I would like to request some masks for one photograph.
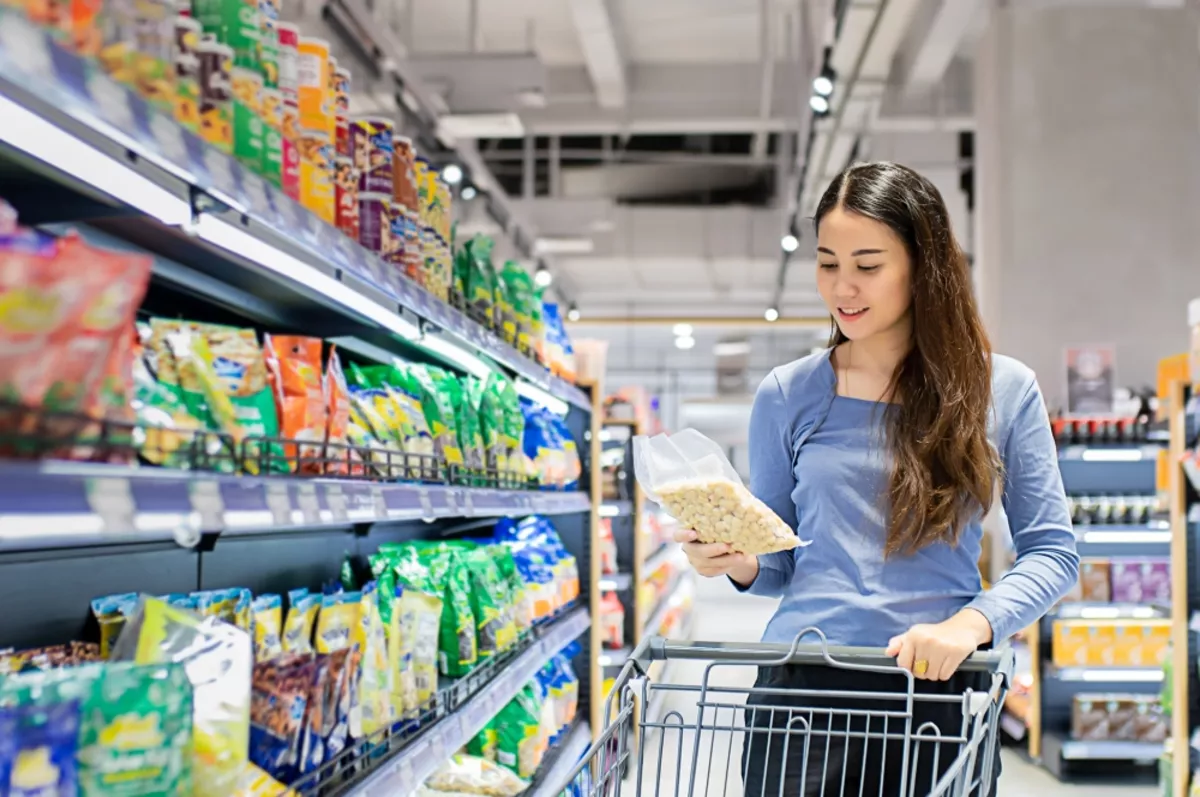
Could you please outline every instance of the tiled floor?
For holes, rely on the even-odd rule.
[[[677,732],[651,734],[643,775],[641,794],[657,797],[679,797],[688,793],[688,782],[693,768],[698,774],[692,794],[708,797],[741,797],[740,740],[734,741],[734,733],[706,734],[698,755],[693,755],[694,737],[681,740]],[[774,602],[737,595],[722,581],[699,579],[693,637],[699,640],[756,642],[774,607]],[[1015,750],[1005,749],[1003,753],[1003,771],[998,792],[1000,797],[1052,797],[1088,794],[1116,797],[1151,797],[1160,793],[1155,785],[1137,785],[1063,784],[1040,767],[1027,761]],[[673,693],[667,696],[667,708],[659,712],[657,718],[678,717],[685,723],[694,717],[695,694]],[[665,674],[664,681],[680,685],[699,684],[703,676],[703,666],[678,662]],[[739,669],[713,673],[709,683],[744,689],[752,683],[753,670]],[[733,710],[726,710],[705,721],[733,725]],[[630,795],[638,793],[630,787],[621,793]],[[668,714],[672,708],[679,714]]]

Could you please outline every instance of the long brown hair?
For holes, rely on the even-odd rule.
[[[968,263],[952,232],[949,214],[937,187],[911,169],[889,162],[852,165],[832,182],[820,200],[814,218],[815,227],[835,207],[884,223],[904,242],[912,264],[912,347],[893,373],[888,393],[901,403],[889,415],[887,438],[893,462],[889,491],[890,507],[885,554],[913,553],[940,540],[955,545],[972,514],[989,511],[1002,465],[989,441],[987,426],[992,397],[990,345],[974,300]],[[848,340],[834,322],[831,347]]]

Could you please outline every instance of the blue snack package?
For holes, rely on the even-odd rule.
[[[80,703],[74,700],[45,706],[26,705],[16,708],[16,727],[14,752],[6,794],[10,797],[42,797],[76,795],[78,788],[76,765],[77,741],[80,725]]]

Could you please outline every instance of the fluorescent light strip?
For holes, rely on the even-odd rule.
[[[1082,460],[1092,462],[1133,462],[1143,460],[1143,455],[1141,449],[1100,449],[1088,448],[1082,454]]]
[[[5,514],[0,516],[3,520],[3,531],[0,531],[0,542],[28,540],[49,537],[67,536],[72,537],[85,537],[101,535],[104,531],[104,522],[102,518],[92,513],[48,513],[46,514]]]
[[[169,225],[181,225],[190,221],[192,213],[188,203],[135,171],[6,97],[0,95],[0,139],[38,159]]]
[[[1071,672],[1078,677],[1072,679],[1087,682],[1109,683],[1122,682],[1135,682],[1146,683],[1161,682],[1163,678],[1163,673],[1161,669],[1152,668],[1140,669],[1095,668]]]
[[[1115,543],[1119,544],[1128,543],[1140,544],[1147,543],[1170,543],[1172,533],[1168,530],[1157,531],[1141,530],[1091,530],[1083,533],[1082,538],[1083,542],[1092,544],[1103,543]]]
[[[297,258],[257,238],[229,223],[213,216],[201,214],[195,227],[196,234],[202,239],[234,254],[242,256],[294,281],[314,288],[321,293],[407,340],[414,341],[420,338],[420,330],[416,325]]]
[[[439,355],[459,365],[475,377],[485,379],[492,373],[492,369],[482,360],[459,346],[437,335],[427,335],[417,342],[420,347]]]
[[[529,382],[519,378],[514,385],[518,394],[554,413],[564,417],[569,412],[570,408],[566,402],[552,395],[546,391]]]
[[[620,510],[617,506],[610,504],[605,504],[600,506],[598,513],[601,518],[610,518],[620,516]]]
[[[1115,619],[1126,617],[1137,619],[1152,619],[1159,616],[1154,608],[1150,607],[1093,606],[1095,607],[1081,607],[1063,616],[1073,616],[1083,619]]]

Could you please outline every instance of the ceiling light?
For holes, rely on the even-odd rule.
[[[676,347],[682,350],[691,350],[696,344],[695,339],[689,335],[685,336],[676,337],[675,343]]]
[[[790,253],[795,252],[799,246],[799,239],[794,235],[789,233],[781,238],[781,246],[784,251]]]
[[[751,351],[751,345],[749,341],[741,340],[743,341],[726,341],[715,344],[713,348],[713,354],[718,357],[734,357],[748,355]]]
[[[576,304],[572,303],[568,310],[567,317],[570,322],[579,322],[581,315],[580,310]]]
[[[486,113],[468,114],[449,114],[439,118],[437,134],[457,139],[478,138],[522,138],[525,132],[519,115],[515,113]]]
[[[810,106],[813,111],[819,114],[824,114],[828,112],[830,107],[828,99],[819,95],[813,95],[810,99]]]
[[[441,172],[442,179],[449,185],[456,185],[462,181],[463,177],[463,171],[461,167],[454,163],[450,163],[443,168]]]
[[[539,265],[534,276],[534,280],[536,285],[543,288],[550,286],[553,281],[553,274],[543,265]]]
[[[827,97],[831,95],[833,90],[833,81],[826,75],[822,74],[813,80],[813,89],[816,94],[823,97]]]
[[[591,238],[583,237],[539,237],[534,244],[534,255],[563,254],[589,254],[594,250],[595,244]]]
[[[693,328],[691,324],[685,323],[674,324],[673,330],[673,334],[678,337],[690,337],[693,332]]]
[[[779,311],[774,307],[768,307],[764,313],[764,317],[767,322],[774,322],[778,320],[780,316]]]
[[[468,185],[461,190],[460,196],[464,200],[469,201],[475,198],[478,194],[477,190],[474,186]]]

